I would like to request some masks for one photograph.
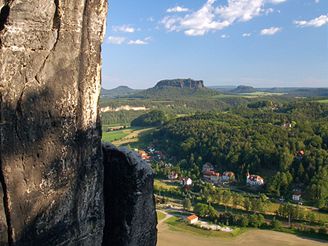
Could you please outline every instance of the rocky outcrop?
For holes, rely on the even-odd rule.
[[[171,87],[183,88],[196,89],[204,88],[204,82],[201,80],[183,79],[176,79],[172,80],[163,80],[157,83],[155,87],[153,88],[158,89],[159,89]]]
[[[98,109],[98,99],[100,91],[100,82],[101,61],[100,50],[103,37],[107,7],[107,0],[83,0],[77,1],[55,0],[0,0],[0,155],[0,194],[3,199],[0,203],[0,245],[101,245],[104,225],[103,200],[103,169],[101,151],[101,133]]]
[[[112,144],[103,144],[103,157],[105,174],[104,177],[105,217],[104,238],[103,245],[113,245],[132,246],[136,245],[149,246],[155,246],[157,239],[155,202],[153,192],[153,173],[150,167],[146,162],[142,161],[136,153],[126,148],[117,149]]]
[[[107,0],[82,0],[78,1],[58,0],[0,0],[0,198],[0,240],[0,245],[90,245],[94,246],[107,245],[156,245],[156,216],[152,186],[153,180],[151,169],[129,150],[118,150],[111,146],[104,147],[104,161],[103,161],[98,101],[101,88],[101,43],[103,38],[107,8]]]

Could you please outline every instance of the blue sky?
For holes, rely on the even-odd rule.
[[[206,86],[217,85],[250,85],[258,87],[285,87],[289,86],[328,87],[328,0],[191,0],[110,0],[105,41],[102,47],[103,63],[103,87],[112,88],[122,85],[127,85],[133,88],[146,88],[151,87],[161,79],[180,78],[203,79]]]

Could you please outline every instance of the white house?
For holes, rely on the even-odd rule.
[[[186,218],[186,219],[189,224],[194,224],[198,222],[198,216],[194,214],[191,215]]]
[[[264,185],[264,180],[261,176],[255,175],[250,175],[248,172],[247,175],[246,184],[254,187],[255,186],[260,186]]]
[[[190,178],[185,178],[181,179],[181,184],[184,186],[191,186],[192,184],[192,179]]]
[[[295,202],[300,202],[301,200],[301,192],[299,191],[295,191],[292,196],[292,200]]]
[[[222,176],[221,177],[220,181],[223,182],[233,182],[235,179],[235,174],[232,172],[224,172]]]
[[[203,175],[204,179],[212,182],[215,183],[219,182],[220,178],[220,174],[215,172],[216,171],[206,171],[208,172],[204,172]]]

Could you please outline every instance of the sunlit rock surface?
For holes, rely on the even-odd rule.
[[[118,150],[107,145],[101,150],[101,132],[98,103],[101,81],[101,44],[103,39],[107,7],[107,0],[82,0],[78,1],[58,0],[0,0],[0,198],[0,240],[0,245],[100,245],[156,245],[156,216],[153,192],[153,175],[151,169],[135,154],[128,150]]]
[[[104,222],[103,203],[103,167],[101,159],[101,135],[98,108],[98,101],[100,90],[101,50],[108,2],[104,0],[73,1],[59,0],[0,0],[0,7],[0,158],[1,170],[0,179],[1,183],[0,196],[5,198],[0,203],[0,245],[101,245]]]

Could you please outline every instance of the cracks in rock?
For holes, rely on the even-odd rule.
[[[3,175],[2,162],[0,158],[0,182],[2,187],[3,193],[3,202],[5,213],[7,226],[8,240],[8,245],[11,246],[13,245],[13,231],[11,221],[11,213],[9,205],[9,199],[8,195],[7,186],[5,180],[4,173]]]
[[[57,33],[56,39],[52,49],[51,48],[50,53],[54,50],[59,40],[60,31],[61,27],[61,18],[60,9],[59,0],[54,0],[55,7],[56,7],[53,19],[53,29],[55,29]]]
[[[5,5],[1,8],[0,13],[0,32],[4,29],[5,25],[7,22],[10,12],[10,7],[9,5],[10,1],[5,1]],[[2,40],[0,36],[0,48],[2,48]]]
[[[18,126],[19,119],[22,118],[23,113],[22,104],[23,96],[25,91],[26,85],[28,82],[26,77],[25,79],[25,84],[22,90],[16,105],[15,111],[16,115],[15,126],[15,130],[17,138],[22,142],[21,135],[20,137]]]
[[[3,144],[4,139],[3,138],[4,135],[3,130],[3,126],[6,124],[4,120],[3,111],[4,113],[3,106],[3,96],[1,92],[0,93],[0,183],[2,187],[3,193],[3,203],[6,220],[7,228],[8,245],[10,246],[13,245],[13,232],[11,222],[11,214],[9,206],[9,200],[6,182],[5,183],[5,178],[3,172],[2,160]]]
[[[44,61],[39,70],[34,77],[38,84],[42,84],[41,83],[38,77],[38,76],[44,68],[48,59],[51,54],[55,49],[59,41],[61,26],[61,20],[60,5],[59,0],[54,0],[55,7],[55,11],[53,19],[53,27],[52,27],[56,32],[56,39],[53,44],[47,55],[44,60]]]
[[[2,31],[4,29],[5,25],[7,22],[10,12],[10,7],[7,2],[7,4],[2,7],[0,14],[0,31]]]

